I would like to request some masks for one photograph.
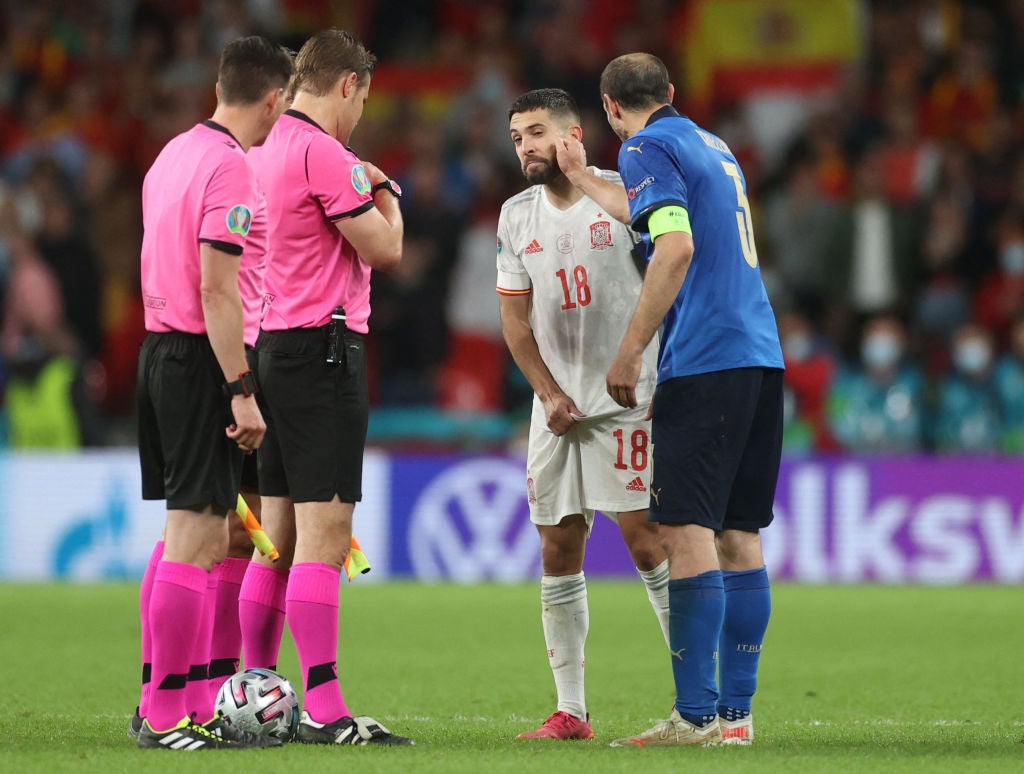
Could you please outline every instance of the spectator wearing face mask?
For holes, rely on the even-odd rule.
[[[983,326],[973,322],[963,325],[955,334],[952,347],[952,369],[938,381],[936,397],[936,414],[934,426],[936,451],[949,453],[956,452],[981,453],[998,451],[1001,441],[1002,425],[994,377],[994,347],[992,334]]]
[[[925,410],[925,383],[920,365],[906,358],[906,333],[903,323],[895,316],[886,314],[869,318],[862,333],[859,362],[841,367],[830,392],[827,409],[830,430],[842,449],[858,452],[915,452],[922,447]]]
[[[1016,320],[1012,330],[1009,350],[998,359],[993,376],[1002,419],[1001,447],[1005,452],[1016,453],[1024,452],[1024,315]]]
[[[995,333],[995,342],[1001,349],[1009,344],[1010,332],[1017,317],[1024,313],[1024,209],[1010,207],[1003,213],[996,227],[996,236],[998,265],[984,277],[973,298],[973,319]]]
[[[832,346],[816,328],[808,317],[799,311],[790,311],[779,316],[779,329],[786,369],[784,376],[784,448],[788,451],[806,451],[812,447],[821,450],[834,450],[838,447],[828,427],[826,408],[829,391],[837,369],[837,360]]]

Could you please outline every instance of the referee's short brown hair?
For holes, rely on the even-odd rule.
[[[249,36],[234,40],[225,47],[221,55],[218,73],[219,100],[226,105],[249,105],[258,102],[271,89],[286,88],[294,72],[293,55],[285,48],[275,44],[261,36]]]

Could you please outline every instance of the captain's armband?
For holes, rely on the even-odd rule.
[[[652,241],[662,234],[670,232],[683,232],[693,236],[687,209],[677,205],[670,205],[658,209],[649,216],[647,224],[650,237]]]

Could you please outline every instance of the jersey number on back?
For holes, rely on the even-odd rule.
[[[575,288],[573,293],[570,285],[567,270],[562,268],[555,273],[561,281],[564,297],[564,301],[561,307],[562,310],[574,309],[578,306],[587,306],[592,300],[591,292],[588,283],[588,275],[585,267],[577,264],[572,270],[573,279]]]
[[[740,209],[736,214],[736,218],[740,242],[746,262],[753,268],[757,268],[758,260],[754,239],[752,218],[749,201],[744,190],[739,170],[736,164],[730,162],[722,161],[722,165],[726,174],[734,181],[737,197],[737,204]]]

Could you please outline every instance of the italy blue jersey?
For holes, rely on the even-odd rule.
[[[633,228],[643,235],[648,261],[653,250],[646,221],[660,207],[675,205],[687,209],[696,250],[680,293],[664,319],[658,374],[658,383],[676,377],[744,367],[784,368],[776,321],[765,290],[758,262],[745,180],[733,154],[722,140],[667,106],[653,114],[645,127],[622,145],[617,162],[627,191]]]

